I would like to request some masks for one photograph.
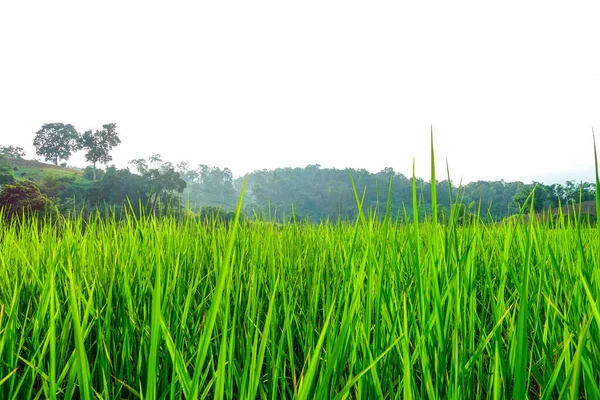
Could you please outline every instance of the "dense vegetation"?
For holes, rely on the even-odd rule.
[[[455,195],[446,215],[439,209],[445,186],[432,185],[424,193],[424,182],[411,178],[408,204],[396,219],[393,183],[388,177],[387,199],[381,205],[368,202],[366,192],[352,190],[356,214],[353,222],[342,219],[309,225],[295,218],[280,224],[263,219],[240,219],[246,184],[242,185],[236,213],[225,224],[213,214],[202,216],[187,208],[186,215],[146,213],[131,207],[120,216],[112,209],[103,214],[60,216],[41,209],[50,207],[49,200],[32,182],[6,183],[1,195],[8,198],[19,188],[40,210],[41,220],[28,213],[0,226],[0,398],[204,398],[209,399],[308,398],[600,398],[600,231],[587,218],[524,219],[525,206],[513,221],[486,225],[480,208],[472,216]],[[97,181],[89,181],[87,190],[110,196],[124,195],[134,184],[146,204],[159,204],[163,197],[182,190],[176,170],[163,162],[159,168],[137,159],[138,172],[110,169]],[[523,200],[532,216],[536,208],[535,190]],[[254,197],[260,194],[260,182],[254,182]],[[367,186],[358,175],[351,184]],[[596,196],[594,210],[600,208],[600,196]],[[205,178],[216,169],[205,168]],[[436,181],[432,162],[432,183]]]
[[[315,221],[330,219],[335,220],[339,218],[352,220],[357,216],[352,181],[361,193],[365,190],[365,207],[382,207],[390,196],[392,201],[391,215],[403,216],[404,208],[408,208],[408,214],[412,216],[411,189],[411,180],[402,174],[387,168],[377,173],[371,173],[365,170],[340,169],[323,169],[316,165],[300,168],[288,168],[271,171],[257,171],[249,175],[248,180],[250,208],[266,213],[292,214]],[[471,182],[459,188],[444,180],[437,182],[437,208],[441,215],[448,215],[451,207],[457,200],[470,214],[476,214],[479,208],[484,219],[499,221],[509,215],[517,213],[535,186],[537,194],[534,201],[535,213],[574,202],[595,200],[595,186],[589,183],[567,182],[564,186],[559,184],[547,185],[537,182],[526,184],[521,182],[487,181]],[[417,178],[418,199],[421,204],[421,216],[432,213],[431,183]]]
[[[228,225],[203,221],[191,215],[183,220],[130,215],[124,220],[96,218],[84,227],[83,219],[64,219],[40,225],[31,218],[0,228],[0,398],[7,398],[259,398],[548,398],[600,398],[600,236],[598,229],[577,220],[560,221],[552,227],[533,218],[527,223],[481,225],[477,220],[461,227],[458,214],[451,213],[447,224],[441,225],[435,216],[424,223],[403,223],[390,217],[390,201],[383,218],[361,212],[354,223],[300,224],[237,220]],[[417,182],[413,180],[412,203],[418,204]],[[354,203],[359,211],[364,205],[358,192]]]
[[[23,160],[25,154],[22,148],[11,146],[0,146],[0,190],[11,190],[13,202],[0,203],[0,207],[11,207],[11,212],[4,215],[18,215],[29,211],[27,199],[14,200],[17,194],[24,191],[24,179],[27,186],[36,185],[62,215],[77,213],[89,215],[99,212],[103,215],[112,212],[122,216],[124,209],[140,214],[142,209],[152,214],[180,213],[185,207],[201,215],[207,211],[223,209],[223,215],[230,213],[240,195],[243,178],[234,179],[231,170],[200,164],[194,170],[187,161],[175,165],[158,155],[130,160],[128,169],[118,169],[113,166],[102,170],[97,164],[108,165],[112,158],[110,151],[121,143],[114,123],[106,124],[98,131],[87,130],[81,135],[72,124],[46,123],[36,133],[33,143],[37,153],[54,162],[54,169],[40,163]],[[292,218],[316,222],[354,219],[358,216],[354,201],[354,191],[364,192],[366,208],[377,208],[391,199],[390,215],[397,220],[405,213],[412,217],[411,180],[389,167],[375,174],[366,170],[323,168],[318,165],[309,165],[304,168],[279,168],[272,171],[262,170],[252,172],[247,177],[247,193],[244,211],[246,215],[281,221]],[[498,181],[476,181],[457,188],[450,180],[435,181],[440,188],[435,205],[431,200],[431,183],[418,178],[416,182],[421,220],[435,208],[442,218],[447,219],[452,207],[459,207],[463,216],[480,214],[488,221],[499,221],[518,212],[535,188],[533,211],[537,214],[553,209],[555,214],[561,206],[590,202],[595,199],[595,185],[591,183],[567,181],[565,185]],[[92,164],[83,171],[57,167],[59,160],[67,160],[75,151],[86,150],[85,159]],[[595,207],[587,207],[592,221],[596,218]]]
[[[192,170],[187,163],[174,164],[162,160],[158,154],[147,159],[133,159],[128,169],[97,169],[94,181],[94,169],[77,170],[62,168],[15,158],[0,158],[0,185],[28,180],[38,186],[41,193],[48,197],[64,215],[76,209],[90,215],[98,208],[103,214],[108,209],[121,211],[124,207],[138,209],[140,204],[148,210],[164,209],[167,204],[172,209],[179,206],[199,212],[201,207],[217,207],[231,212],[239,196],[243,178],[234,179],[230,170],[202,165]],[[317,164],[303,168],[288,168],[269,171],[256,171],[249,174],[244,213],[249,216],[256,214],[281,221],[289,217],[317,222],[327,220],[352,220],[357,217],[352,180],[359,191],[365,190],[365,207],[382,207],[390,194],[392,202],[391,214],[396,218],[403,215],[405,207],[412,217],[411,180],[389,168],[374,174],[365,170],[320,168]],[[536,190],[534,209],[535,213],[565,205],[594,200],[596,188],[591,183],[567,181],[565,185],[553,184],[494,181],[480,181],[468,183],[460,188],[448,185],[448,181],[437,181],[438,189],[437,203],[440,215],[447,217],[452,204],[458,201],[466,212],[472,215],[480,211],[484,219],[498,221],[519,211],[535,186]],[[430,182],[417,179],[418,198],[422,217],[432,209]]]

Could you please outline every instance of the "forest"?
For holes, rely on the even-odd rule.
[[[244,178],[247,182],[243,212],[245,216],[281,221],[291,218],[313,222],[353,220],[358,216],[357,194],[364,210],[378,211],[382,216],[389,199],[390,208],[387,212],[394,218],[412,218],[412,179],[388,167],[378,172],[359,169],[322,168],[318,163],[301,168],[278,168],[274,170],[258,170],[234,179],[231,169],[184,161],[175,163],[163,159],[160,154],[130,160],[126,169],[112,166],[111,150],[121,143],[115,123],[106,124],[96,131],[88,130],[81,134],[71,124],[47,123],[37,132],[33,142],[37,154],[53,164],[45,164],[37,160],[28,160],[22,148],[11,145],[0,145],[0,205],[6,218],[30,213],[91,214],[121,213],[126,210],[155,213],[183,213],[187,210],[202,215],[220,215],[224,218],[230,217],[240,196]],[[436,210],[443,219],[453,207],[458,207],[463,217],[474,214],[487,221],[498,221],[518,213],[535,188],[533,209],[535,213],[595,200],[595,185],[589,182],[568,181],[563,184],[546,184],[539,182],[478,181],[460,185],[447,179],[435,181],[438,189]],[[431,182],[416,177],[420,216],[430,214],[432,209]],[[85,159],[91,164],[84,168],[67,167],[66,161],[74,152],[85,150]]]
[[[224,213],[232,211],[239,197],[244,177],[233,178],[231,170],[201,164],[194,168],[184,161],[175,165],[156,155],[143,159],[132,160],[128,168],[117,169],[113,166],[96,170],[96,180],[92,166],[80,170],[39,164],[4,153],[0,157],[0,183],[3,187],[0,202],[5,207],[12,204],[11,211],[5,211],[5,215],[21,214],[24,208],[55,209],[63,215],[75,210],[88,214],[96,211],[121,210],[125,207],[158,211],[183,209],[188,208],[193,211],[222,209]],[[411,179],[389,168],[376,173],[365,170],[322,168],[318,165],[309,165],[303,168],[283,168],[254,171],[247,175],[247,191],[243,210],[245,215],[255,215],[280,221],[292,217],[313,222],[356,219],[358,211],[354,189],[364,198],[364,209],[385,209],[389,195],[391,202],[391,214],[402,219],[405,213],[412,217],[411,194]],[[439,213],[447,213],[453,204],[459,204],[468,213],[479,214],[486,219],[496,221],[518,213],[535,186],[536,190],[534,206],[536,212],[595,199],[595,186],[588,182],[567,181],[564,185],[535,182],[475,181],[459,187],[452,182],[437,180]],[[431,211],[431,182],[416,178],[422,215]],[[21,191],[19,203],[14,195],[8,193]]]
[[[474,182],[461,186],[436,178],[433,160],[430,182],[402,175],[388,168],[375,174],[367,170],[322,168],[318,165],[251,172],[245,178],[234,178],[230,169],[165,161],[160,155],[131,160],[126,169],[110,166],[109,146],[104,140],[117,132],[113,123],[84,139],[90,166],[80,170],[60,161],[69,157],[46,143],[37,153],[53,164],[27,159],[22,149],[4,145],[0,162],[0,218],[9,220],[0,227],[0,398],[121,398],[254,399],[258,398],[343,399],[599,398],[600,313],[598,308],[600,236],[593,217],[600,207],[600,197],[590,201],[600,184],[596,160],[596,184],[567,181],[564,185],[514,182]],[[558,218],[547,222],[530,216],[568,204],[590,213],[588,218]],[[75,130],[64,135],[78,148],[84,141]],[[515,212],[520,216],[497,223]]]

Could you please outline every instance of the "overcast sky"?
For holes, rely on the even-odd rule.
[[[448,158],[453,180],[539,180],[543,181],[594,180],[592,126],[600,138],[600,1],[557,2],[553,1],[454,2],[304,1],[277,1],[156,2],[112,1],[93,2],[3,1],[0,5],[0,144],[23,146],[33,158],[33,134],[46,122],[72,123],[81,132],[115,121],[123,144],[113,152],[116,165],[125,166],[128,160],[158,154],[175,163],[183,160],[231,168],[235,176],[257,169],[320,164],[324,167],[363,167],[375,172],[387,166],[410,176],[414,156],[419,176],[429,177],[429,130],[433,126],[439,175],[445,174],[444,158]],[[84,165],[82,154],[69,159],[69,164]]]

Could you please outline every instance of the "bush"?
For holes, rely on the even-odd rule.
[[[2,185],[11,184],[15,182],[15,178],[13,172],[13,171],[9,165],[4,164],[0,164],[0,185]]]
[[[89,181],[94,181],[93,177],[94,175],[94,171],[93,167],[89,166],[84,169],[83,176],[83,178]],[[105,171],[97,167],[96,172],[96,180],[101,180],[104,175],[105,175]]]
[[[201,208],[199,217],[203,221],[209,223],[215,223],[219,224],[223,223],[228,225],[234,220],[235,216],[235,212],[231,211],[224,210],[219,207],[209,206],[205,206]]]
[[[16,217],[42,216],[45,215],[53,216],[58,213],[53,203],[46,196],[42,194],[37,186],[33,182],[27,181],[22,181],[12,184],[3,186],[0,196],[0,209],[4,217],[9,220]]]

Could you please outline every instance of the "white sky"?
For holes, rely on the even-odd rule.
[[[429,128],[433,124],[439,179],[445,176],[445,157],[449,159],[453,180],[539,180],[547,182],[571,179],[594,180],[591,127],[600,139],[600,1],[411,2],[355,1],[276,1],[155,2],[111,1],[94,2],[4,1],[0,4],[0,144],[22,145],[33,158],[33,134],[46,122],[72,123],[78,130],[97,129],[104,123],[115,122],[123,144],[113,151],[115,164],[125,166],[128,160],[158,153],[173,163],[183,160],[232,168],[235,177],[251,170],[320,163],[323,167],[356,167],[377,171],[388,165],[410,176],[414,155],[419,176],[429,177]],[[69,164],[84,165],[81,153],[69,160]]]

